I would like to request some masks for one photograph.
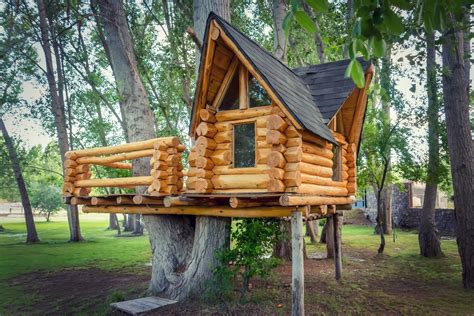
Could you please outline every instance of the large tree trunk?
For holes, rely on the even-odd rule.
[[[438,126],[439,122],[438,117],[439,113],[436,78],[436,61],[435,38],[434,34],[427,35],[426,41],[427,45],[427,65],[426,63],[427,77],[428,109],[427,108],[428,128],[428,141],[429,151],[428,174],[426,185],[421,219],[419,231],[419,237],[420,255],[427,257],[439,257],[443,255],[440,244],[439,235],[435,225],[435,212],[438,181],[439,159],[439,139]]]
[[[15,149],[2,118],[0,116],[0,129],[2,133],[8,152],[14,174],[18,187],[21,198],[22,204],[24,211],[25,220],[27,231],[27,235],[26,242],[29,243],[40,242],[36,229],[30,201],[20,166],[19,160]]]
[[[46,75],[48,83],[51,100],[51,110],[54,117],[58,141],[62,162],[64,162],[65,153],[69,150],[70,146],[67,131],[64,105],[61,102],[57,86],[53,64],[49,31],[50,27],[47,20],[46,8],[43,0],[37,0],[37,3],[39,15],[39,23],[41,34],[41,44],[44,54],[46,66]],[[70,241],[75,242],[83,240],[80,230],[78,210],[77,205],[69,205],[68,210],[68,219],[70,234]]]
[[[386,97],[382,98],[382,109],[385,113],[388,123],[390,123],[390,114],[391,102],[393,94],[393,84],[391,76],[392,72],[391,71],[392,64],[391,63],[391,46],[386,51],[384,56],[382,59],[382,66],[380,75],[381,87],[385,91]],[[381,205],[383,210],[380,218],[383,228],[385,234],[392,234],[392,187],[389,182],[384,188],[381,193],[382,205]],[[389,146],[386,150],[386,155],[388,158],[388,169],[390,169],[391,162],[390,155],[390,149]]]
[[[451,163],[451,169],[454,194],[455,211],[457,223],[457,242],[463,270],[462,275],[464,288],[474,289],[474,180],[474,154],[469,117],[469,78],[466,71],[470,61],[465,59],[464,55],[466,42],[462,31],[449,30],[443,42],[442,58],[443,62],[443,90],[449,152]]]
[[[149,233],[153,256],[152,278],[150,284],[150,291],[155,295],[161,295],[174,299],[182,300],[192,292],[199,293],[204,286],[206,281],[212,276],[213,270],[219,262],[215,256],[215,251],[227,245],[228,237],[229,219],[209,217],[175,216],[149,216],[144,216],[144,222]],[[138,73],[136,61],[126,19],[121,1],[108,0],[99,2],[100,9],[103,19],[105,35],[110,51],[114,74],[116,81],[120,83],[120,95],[124,100],[123,105],[128,134],[130,141],[140,140],[154,137],[154,129],[153,118],[142,81]],[[202,39],[205,22],[210,11],[214,11],[225,19],[230,19],[229,3],[225,1],[196,1],[194,5],[195,11],[195,29],[198,35]],[[148,161],[134,163],[133,171],[134,175],[148,174]]]
[[[316,15],[315,15],[310,7],[310,6],[305,3],[303,3],[303,7],[306,12],[312,19],[314,23],[316,30],[315,34],[314,35],[314,41],[319,59],[320,63],[326,63],[326,59],[324,51],[324,45],[322,40],[320,27],[317,13]]]
[[[334,258],[335,249],[334,246],[334,229],[335,229],[334,225],[333,216],[329,216],[331,217],[327,217],[326,228],[325,232],[326,236],[325,237],[327,253],[327,258]]]
[[[310,242],[312,243],[316,243],[317,241],[317,221],[306,221],[306,236],[310,237]]]
[[[273,0],[272,5],[272,10],[274,29],[274,42],[273,49],[275,57],[285,64],[289,63],[288,62],[287,57],[287,39],[285,33],[283,29],[283,21],[286,15],[286,4],[285,0]]]

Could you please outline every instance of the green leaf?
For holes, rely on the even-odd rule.
[[[328,0],[306,0],[307,3],[312,7],[315,12],[324,13],[328,11],[329,7],[329,5]]]
[[[363,88],[365,84],[365,79],[364,72],[362,66],[358,60],[357,59],[353,59],[349,64],[347,70],[346,68],[345,76],[348,77],[349,75],[353,78],[352,79],[358,88]]]
[[[289,37],[289,33],[291,21],[293,20],[293,14],[290,10],[286,15],[282,23],[282,26],[284,31],[287,38]]]
[[[367,61],[369,58],[369,53],[367,48],[363,40],[357,39],[356,42],[356,50],[362,54]]]
[[[304,11],[297,11],[293,13],[296,20],[307,32],[312,33],[316,32],[316,28],[313,21],[312,20]]]
[[[384,23],[390,33],[397,36],[404,32],[404,27],[402,19],[395,13],[391,10],[389,9],[385,11],[384,12]]]
[[[373,38],[372,45],[371,44],[373,54],[377,57],[379,58],[383,57],[386,49],[386,45],[385,41],[381,38]]]
[[[352,36],[355,37],[359,37],[361,34],[362,27],[361,24],[361,19],[359,18],[358,17],[354,24],[352,31]]]

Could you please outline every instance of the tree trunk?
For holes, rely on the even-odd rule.
[[[54,118],[62,162],[64,163],[65,158],[65,153],[69,150],[70,146],[68,138],[64,107],[59,97],[54,68],[53,65],[49,32],[50,26],[48,26],[46,8],[43,0],[37,0],[38,11],[39,15],[39,23],[41,34],[41,44],[44,54],[46,66],[46,75],[48,83],[51,100],[51,110]],[[70,241],[75,242],[83,240],[80,230],[78,209],[76,205],[69,205],[68,210],[68,219],[70,234]]]
[[[333,216],[331,216],[327,218],[326,226],[327,224],[326,230],[326,234],[325,241],[326,239],[327,258],[334,258],[334,251],[335,253],[334,244],[334,229],[335,229],[334,225]]]
[[[30,202],[24,179],[22,173],[19,160],[15,149],[2,118],[0,116],[0,127],[9,156],[21,198],[22,204],[24,211],[25,220],[27,231],[27,235],[26,242],[29,243],[39,242],[39,240],[35,225],[34,219]]]
[[[462,271],[463,284],[465,288],[474,289],[474,182],[474,154],[469,117],[469,78],[465,69],[469,66],[470,61],[464,58],[464,46],[466,42],[462,31],[449,30],[444,39],[442,52],[443,68],[443,91],[447,130],[449,152],[451,163],[451,169],[454,194],[455,213],[457,224],[457,243],[462,265]]]
[[[391,102],[393,95],[393,84],[391,76],[392,72],[391,71],[392,64],[391,63],[391,46],[389,46],[386,51],[384,56],[382,59],[382,66],[380,75],[381,87],[385,92],[386,96],[382,98],[382,109],[385,113],[388,123],[390,123],[390,114]],[[385,234],[392,234],[392,187],[389,182],[384,188],[381,193],[382,203],[382,207],[383,211],[381,215],[381,220],[383,229]],[[385,156],[388,157],[388,169],[390,169],[391,164],[390,153],[390,149],[391,148],[387,147]]]
[[[316,30],[315,34],[314,35],[314,41],[319,59],[320,63],[326,63],[326,59],[324,51],[324,46],[321,35],[321,32],[317,15],[315,16],[311,8],[305,3],[303,3],[303,7],[306,12],[312,19],[314,23]]]
[[[179,300],[188,297],[191,292],[200,293],[206,282],[212,275],[214,269],[219,262],[215,256],[215,251],[228,245],[229,219],[199,216],[195,217],[190,216],[146,215],[143,220],[149,233],[153,256],[152,276],[150,284],[150,292],[154,295],[160,295]],[[138,73],[136,61],[126,19],[121,1],[108,0],[99,2],[100,12],[103,18],[104,28],[113,66],[115,79],[119,84],[120,95],[124,100],[123,105],[128,134],[130,141],[141,140],[154,137],[154,125],[153,118],[142,81]],[[202,40],[205,22],[210,11],[214,11],[225,19],[230,19],[229,1],[207,1],[194,1],[195,30]],[[147,160],[134,163],[133,168],[134,175],[149,174],[149,165]]]
[[[119,229],[118,224],[118,222],[117,215],[112,213],[110,214],[109,215],[109,225],[108,229],[110,230],[114,230]]]
[[[272,11],[274,27],[274,44],[273,49],[275,57],[285,64],[289,63],[288,62],[287,57],[287,39],[285,33],[283,29],[283,21],[286,15],[286,5],[285,0],[273,0],[272,7]]]
[[[287,221],[281,221],[279,227],[280,225],[280,233],[277,241],[274,246],[273,251],[273,256],[280,259],[287,261],[291,261],[292,256],[291,239],[291,223]]]
[[[311,243],[316,243],[317,241],[317,234],[315,231],[315,221],[306,221],[306,236],[309,236],[310,238]]]
[[[428,170],[428,174],[424,196],[422,215],[419,231],[419,236],[420,255],[427,257],[439,257],[443,255],[440,244],[439,235],[435,225],[435,212],[438,181],[439,159],[439,135],[438,131],[439,119],[438,120],[439,110],[437,93],[436,68],[436,57],[435,38],[434,34],[427,35],[426,41],[427,45],[427,63],[426,67],[427,73],[427,82],[428,104],[427,114],[428,122],[428,149],[429,155]]]
[[[380,234],[380,244],[378,250],[378,254],[382,254],[384,250],[385,246],[385,234],[384,230],[383,219],[385,212],[385,211],[383,207],[382,196],[383,188],[381,188],[376,191],[377,193],[377,207],[376,228],[376,232]]]
[[[328,223],[326,219],[326,222],[324,226],[323,227],[320,238],[320,243],[324,243],[324,244],[326,243],[327,231]]]

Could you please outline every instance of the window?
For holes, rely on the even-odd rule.
[[[255,123],[248,123],[246,124],[242,124],[234,125],[233,130],[233,164],[234,168],[238,168],[255,167],[256,157],[255,125]]]
[[[243,65],[239,65],[233,74],[227,87],[221,86],[221,89],[226,89],[222,100],[218,106],[220,111],[242,109],[252,108],[257,107],[270,105],[271,101],[263,87],[259,83],[248,71]],[[241,96],[248,96],[245,98]]]
[[[235,72],[228,87],[224,97],[219,108],[219,110],[232,110],[239,109],[239,86],[238,71],[235,71]]]
[[[250,108],[262,106],[266,106],[271,104],[271,101],[267,94],[265,90],[254,77],[250,75],[249,78],[248,86],[249,102],[249,106]]]
[[[332,170],[333,168],[333,173],[332,180],[335,181],[342,181],[342,153],[340,147],[336,145],[333,145],[333,165]]]

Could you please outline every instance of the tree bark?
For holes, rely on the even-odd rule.
[[[428,110],[427,108],[428,128],[428,150],[429,156],[428,169],[428,173],[425,190],[421,221],[419,231],[419,236],[420,255],[427,257],[439,257],[443,255],[441,248],[438,232],[435,225],[435,212],[438,182],[439,158],[439,135],[438,131],[439,119],[438,120],[439,111],[437,91],[436,70],[436,57],[435,38],[434,34],[426,34],[427,56],[427,62],[426,66],[427,78]]]
[[[273,256],[280,259],[287,261],[291,261],[292,257],[291,230],[291,226],[290,222],[286,221],[281,221],[279,227],[280,225],[280,233],[277,241],[274,246],[273,251]]]
[[[306,12],[312,19],[314,23],[316,30],[315,34],[314,35],[314,40],[316,48],[320,63],[326,63],[326,59],[324,51],[324,45],[322,40],[320,27],[319,23],[318,16],[314,14],[311,8],[305,2],[303,5],[304,9]]]
[[[286,4],[285,0],[273,0],[272,5],[272,11],[274,27],[274,44],[273,48],[274,56],[286,65],[288,63],[287,56],[287,39],[285,33],[283,29],[283,21],[286,15]]]
[[[310,238],[311,243],[316,243],[317,241],[317,234],[315,231],[315,221],[306,221],[306,236],[309,236]]]
[[[455,213],[457,224],[457,242],[463,270],[462,275],[464,288],[474,289],[474,180],[474,153],[470,128],[469,113],[469,78],[466,71],[470,61],[465,59],[464,55],[466,42],[462,31],[448,30],[443,43],[442,53],[443,67],[443,91],[447,130],[449,152],[451,163],[451,169],[454,194]]]
[[[205,217],[154,215],[144,216],[144,222],[149,233],[153,256],[152,278],[150,284],[150,292],[154,295],[161,295],[172,299],[183,300],[193,292],[198,294],[212,275],[214,269],[219,263],[215,256],[215,251],[228,245],[229,219],[223,218]],[[122,2],[109,0],[99,2],[100,12],[103,18],[105,35],[110,51],[116,81],[120,83],[119,88],[120,95],[123,99],[125,119],[130,142],[154,137],[154,127],[153,118],[144,86],[139,74]],[[194,1],[195,28],[201,39],[207,17],[210,11],[214,11],[225,19],[230,19],[229,1]],[[148,161],[134,163],[133,170],[134,175],[148,174],[149,170]]]
[[[22,173],[19,160],[15,149],[2,118],[0,116],[0,129],[2,133],[4,140],[5,144],[7,148],[12,167],[19,191],[21,198],[22,204],[24,211],[25,220],[27,232],[26,242],[31,243],[40,242],[36,229],[32,209],[29,198],[25,182]]]
[[[61,101],[58,91],[52,57],[51,46],[49,32],[50,26],[48,23],[45,4],[43,0],[37,0],[41,41],[41,45],[43,50],[46,66],[46,75],[48,83],[51,100],[51,110],[54,117],[58,141],[62,161],[64,164],[65,154],[70,148],[67,130],[64,105]],[[68,219],[70,234],[70,242],[83,241],[80,230],[78,209],[76,205],[69,205],[68,210]]]

